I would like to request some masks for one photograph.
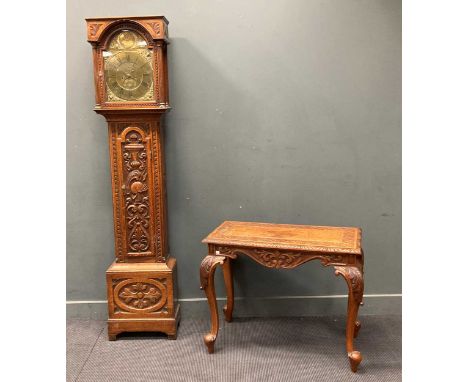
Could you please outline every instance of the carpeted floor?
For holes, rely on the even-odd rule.
[[[164,335],[152,334],[123,334],[116,342],[108,342],[105,321],[69,320],[67,324],[67,381],[89,382],[178,381],[340,381],[401,381],[401,316],[360,316],[362,327],[356,342],[356,349],[362,352],[363,360],[357,374],[350,371],[346,354],[344,333],[345,317],[263,318],[236,318],[229,324],[222,322],[215,348],[215,354],[208,355],[201,337],[209,328],[209,320],[182,319],[177,341],[168,340]]]

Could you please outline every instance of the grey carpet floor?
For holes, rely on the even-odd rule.
[[[207,354],[202,338],[210,326],[207,319],[182,319],[176,341],[167,340],[164,335],[152,334],[124,334],[115,342],[108,342],[105,321],[69,320],[67,324],[67,381],[117,382],[158,381],[264,381],[401,381],[401,316],[361,316],[362,328],[355,342],[357,350],[361,351],[363,360],[357,374],[350,371],[346,354],[344,333],[345,317],[267,318],[235,318],[231,324],[222,322],[213,355]]]

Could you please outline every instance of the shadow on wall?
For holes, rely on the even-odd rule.
[[[170,95],[172,110],[167,114],[165,147],[166,155],[170,253],[178,260],[180,298],[205,295],[199,289],[198,273],[199,265],[206,252],[206,246],[201,244],[201,240],[224,220],[235,220],[281,222],[282,215],[271,210],[283,207],[284,200],[292,196],[281,191],[274,195],[266,179],[272,179],[277,155],[275,144],[266,143],[265,135],[270,134],[258,108],[264,101],[249,98],[249,93],[226,75],[185,38],[173,38],[169,49]],[[275,286],[288,285],[289,290],[296,290],[299,294],[304,291],[303,278],[314,277],[306,287],[307,294],[314,293],[315,286],[319,286],[323,294],[333,294],[338,288],[343,294],[347,293],[345,285],[336,286],[342,282],[335,279],[332,270],[314,271],[310,263],[296,270],[269,270],[257,264],[246,264],[252,260],[242,258],[235,262],[236,296],[271,295],[281,295],[281,289],[273,290]],[[284,170],[279,175],[279,188],[289,189],[291,171]],[[297,143],[297,135],[286,133],[284,144],[292,146]],[[246,205],[236,204],[241,196],[247,196]],[[259,280],[266,280],[254,290],[248,285],[259,284]],[[222,283],[221,275],[217,275],[217,284]],[[298,279],[290,273],[302,274]],[[296,105],[286,112],[293,113]],[[197,89],[189,93],[185,89]],[[252,146],[260,149],[252,151]]]
[[[242,116],[246,109],[252,109],[251,104],[240,88],[185,38],[172,38],[169,51],[170,95],[172,109],[167,115],[165,124],[166,134],[165,146],[169,219],[169,241],[171,255],[177,258],[178,265],[180,297],[204,296],[199,290],[198,271],[201,260],[206,252],[206,246],[201,244],[201,240],[223,220],[244,218],[242,209],[237,216],[229,205],[233,198],[234,190],[246,182],[244,173],[239,170],[242,159],[234,149],[246,137],[239,137],[238,133],[245,121]],[[256,125],[255,112],[249,112],[249,124]],[[190,92],[186,89],[196,89]]]

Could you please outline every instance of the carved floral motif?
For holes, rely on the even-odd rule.
[[[161,292],[155,287],[149,284],[142,283],[138,283],[129,285],[128,287],[124,287],[119,294],[120,299],[128,305],[140,309],[147,308],[151,306],[156,304],[161,297]]]
[[[114,199],[116,254],[118,261],[135,260],[144,257],[150,257],[159,262],[165,262],[166,245],[164,228],[165,224],[164,214],[165,204],[164,192],[162,152],[160,137],[160,124],[156,121],[153,126],[149,123],[138,123],[132,126],[124,122],[113,125],[112,134],[112,164]]]
[[[258,262],[268,267],[273,268],[291,268],[295,267],[306,260],[303,257],[294,253],[275,250],[254,249],[249,251],[248,255]]]
[[[152,23],[148,23],[157,35],[159,35],[161,32],[161,24],[158,22],[150,22]]]
[[[347,254],[318,254],[311,252],[295,252],[276,249],[246,248],[240,248],[224,246],[215,246],[215,251],[216,255],[222,255],[235,258],[237,254],[244,254],[261,264],[267,267],[280,269],[281,268],[294,268],[306,262],[313,260],[320,260],[323,266],[347,264]]]
[[[89,25],[90,33],[91,36],[95,36],[99,30],[102,25],[101,23],[96,23],[98,24],[91,24]]]
[[[346,264],[348,261],[348,255],[346,254],[329,254],[331,255],[322,256],[324,255],[317,256],[317,260],[318,258],[322,264],[322,265],[327,266],[335,264]]]
[[[345,279],[348,285],[350,292],[357,303],[361,302],[363,297],[364,283],[362,273],[360,269],[356,267],[352,266],[335,266],[335,275],[342,275]]]
[[[147,311],[155,311],[163,307],[167,299],[166,288],[161,282],[153,279],[140,279],[138,280],[125,280],[116,285],[114,291],[114,299],[116,304],[123,310],[132,312]]]
[[[148,180],[147,153],[146,146],[143,141],[142,133],[136,130],[131,129],[125,135],[122,151],[125,186],[124,196],[125,202],[125,210],[127,229],[127,244],[129,252],[134,252],[141,253],[149,250],[150,240],[150,236],[148,232],[150,224],[150,210],[148,190]]]

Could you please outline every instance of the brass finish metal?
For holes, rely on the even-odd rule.
[[[152,51],[147,48],[147,44],[143,37],[134,31],[124,30],[115,34],[110,43],[109,49],[103,52],[107,101],[118,102],[145,100],[143,101],[154,100],[153,83]]]

